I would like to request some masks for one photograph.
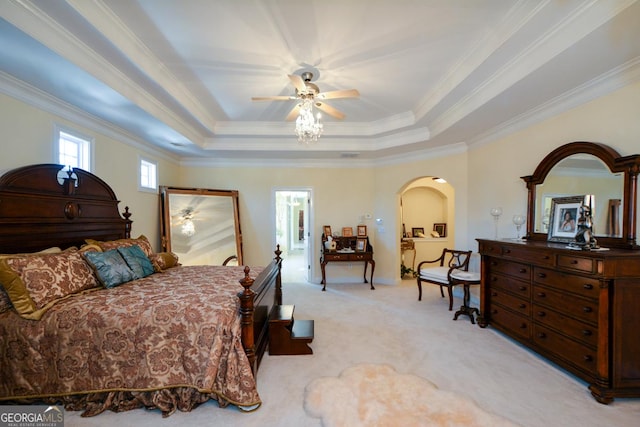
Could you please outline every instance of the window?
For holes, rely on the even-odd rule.
[[[55,133],[55,158],[58,163],[64,165],[82,169],[87,171],[91,171],[91,147],[93,142],[93,138],[88,137],[72,130],[56,126]]]
[[[144,191],[150,191],[157,192],[157,163],[144,158],[140,158],[139,167],[139,190]]]

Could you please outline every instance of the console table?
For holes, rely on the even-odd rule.
[[[326,291],[326,265],[330,262],[364,262],[364,283],[370,283],[370,289],[374,290],[373,282],[373,278],[375,267],[375,262],[373,258],[373,251],[372,247],[369,243],[368,237],[363,238],[349,237],[335,237],[336,245],[336,250],[330,250],[326,249],[324,243],[327,239],[323,233],[322,238],[322,248],[320,260],[322,275],[322,282],[323,286],[322,291]],[[366,239],[366,243],[364,246],[365,251],[360,251],[356,250],[358,239]],[[367,269],[369,264],[371,264],[370,282],[366,280]]]

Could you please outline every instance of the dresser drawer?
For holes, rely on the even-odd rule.
[[[529,282],[518,280],[511,277],[500,274],[491,274],[489,279],[490,283],[489,284],[491,289],[497,289],[504,290],[508,292],[512,293],[526,299],[526,300],[530,300],[531,291],[531,286]]]
[[[595,348],[597,345],[597,327],[591,325],[569,317],[562,313],[536,304],[532,307],[534,322],[542,324],[547,327],[560,331],[587,345],[589,345]]]
[[[560,289],[564,291],[571,292],[590,298],[597,299],[599,290],[599,281],[596,279],[589,278],[562,272],[541,268],[534,267],[533,278],[534,281],[548,286]]]
[[[534,264],[547,266],[551,267],[554,263],[554,260],[552,256],[545,252],[537,251],[532,251],[525,247],[503,247],[503,255],[506,257],[533,263]]]
[[[534,285],[533,292],[533,303],[537,305],[541,305],[580,319],[597,324],[598,318],[598,306],[597,301],[585,299],[574,295],[538,285]]]
[[[516,314],[501,306],[492,304],[490,315],[490,323],[498,329],[505,330],[524,339],[529,340],[531,336],[531,322],[529,318]]]
[[[520,298],[496,288],[491,290],[491,300],[492,304],[496,303],[512,310],[520,313],[526,316],[530,316],[531,312],[530,308],[531,306],[529,300],[527,300]]]
[[[350,254],[349,256],[349,260],[356,261],[363,261],[372,259],[372,257],[371,253],[357,253],[355,254]]]
[[[528,282],[531,278],[531,268],[529,265],[515,262],[509,261],[493,258],[491,258],[489,266],[491,273],[500,273],[508,275]]]
[[[580,369],[592,375],[596,374],[596,352],[589,347],[572,340],[550,329],[538,324],[534,324],[533,329],[533,340],[534,344],[554,354]]]
[[[564,255],[560,254],[562,255],[558,255],[558,268],[562,268],[579,271],[590,273],[595,273],[594,267],[595,263],[594,259],[590,258],[586,258],[577,256],[568,255]]]
[[[329,261],[344,261],[348,260],[348,255],[342,254],[338,254],[324,253],[323,256],[324,261],[328,262]]]

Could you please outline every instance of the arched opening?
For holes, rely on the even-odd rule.
[[[416,265],[419,261],[438,258],[444,248],[450,247],[455,238],[454,188],[444,180],[433,176],[427,176],[414,179],[404,185],[400,191],[400,220],[402,232],[402,239],[400,243],[401,259],[400,273],[402,279],[411,279]]]

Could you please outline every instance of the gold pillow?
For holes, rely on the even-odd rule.
[[[171,252],[160,252],[154,254],[151,260],[154,267],[158,271],[162,271],[180,265],[178,257],[175,253]]]
[[[40,319],[47,310],[57,302],[73,294],[99,286],[98,282],[90,267],[82,257],[79,251],[74,249],[58,253],[22,256],[7,257],[0,259],[0,281],[3,285],[16,311],[24,318],[36,320]]]

